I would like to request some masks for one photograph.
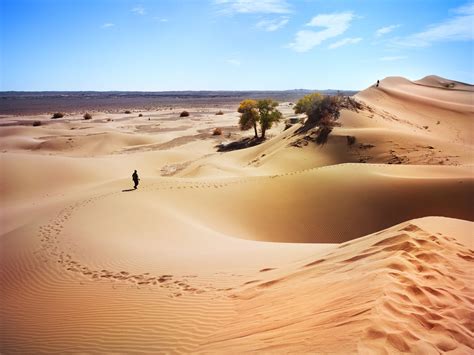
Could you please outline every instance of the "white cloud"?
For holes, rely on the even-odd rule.
[[[101,28],[108,28],[113,27],[116,25],[112,23],[106,23],[102,25]]]
[[[222,13],[270,13],[281,14],[290,13],[290,7],[286,0],[215,0],[215,4],[223,6]]]
[[[428,46],[435,42],[452,41],[470,41],[474,40],[474,3],[470,3],[464,6],[451,10],[456,15],[439,23],[428,26],[426,30],[408,36],[404,38],[399,38],[394,41],[395,44],[403,46]]]
[[[236,66],[240,66],[241,64],[241,62],[239,60],[235,59],[228,59],[226,62],[231,65]]]
[[[358,38],[345,38],[339,41],[334,43],[329,46],[330,49],[334,49],[342,46],[350,44],[354,44],[358,43],[363,39],[360,37],[356,37]]]
[[[275,18],[277,19],[267,20],[263,20],[259,21],[256,25],[257,28],[270,32],[275,31],[283,27],[288,23],[289,19],[286,17]]]
[[[131,10],[131,11],[136,14],[139,15],[145,15],[146,13],[145,8],[141,6],[137,6],[135,7]]]
[[[378,60],[383,61],[396,61],[408,58],[405,56],[385,56],[387,57],[382,57]]]
[[[392,25],[384,27],[377,29],[375,33],[375,37],[380,37],[391,32],[397,28],[398,28],[402,25],[399,24],[395,24],[397,25]]]
[[[324,29],[320,31],[304,30],[298,31],[293,42],[289,44],[289,47],[298,52],[305,52],[320,44],[326,40],[340,35],[346,31],[349,27],[354,15],[352,12],[342,12],[344,13],[323,14],[313,17],[310,22],[306,24],[306,26],[317,27],[323,27]]]

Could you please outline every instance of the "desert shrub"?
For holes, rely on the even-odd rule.
[[[107,118],[106,121],[108,122],[113,121],[111,118]]]
[[[188,111],[183,111],[180,113],[180,117],[188,117],[190,115]]]
[[[85,113],[83,116],[84,120],[88,120],[92,119],[92,115],[89,113]]]
[[[220,135],[222,135],[222,129],[217,127],[217,129],[216,127],[213,131],[213,135],[215,136]]]
[[[340,98],[336,96],[324,96],[316,93],[314,94],[307,95],[298,101],[294,108],[296,114],[304,113],[308,116],[305,124],[309,127],[320,126],[332,126],[334,122],[339,118],[341,105],[340,104]]]
[[[222,115],[225,113],[221,110],[218,111],[218,113],[217,111],[215,115]]]
[[[60,118],[64,117],[64,113],[58,112],[55,113],[54,112],[51,118],[54,119]]]
[[[318,145],[324,145],[328,140],[329,135],[331,132],[333,128],[328,126],[322,126],[318,128],[317,133],[316,140],[315,140]]]
[[[124,113],[127,114],[131,114],[131,111],[129,110],[125,110]]]
[[[347,140],[347,145],[352,146],[354,143],[355,145],[356,140],[356,137],[354,136],[346,136]]]
[[[41,126],[42,122],[41,124],[41,121],[34,121],[32,125],[35,127],[37,126]]]
[[[139,117],[143,117],[143,114],[140,113],[138,116]]]

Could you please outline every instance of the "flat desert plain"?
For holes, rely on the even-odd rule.
[[[92,112],[92,120],[83,120],[81,111],[53,121],[50,114],[22,116],[4,115],[0,118],[0,291],[0,353],[6,353],[308,353],[365,353],[472,354],[474,350],[474,277],[473,140],[474,88],[470,85],[432,76],[416,81],[391,76],[353,96],[359,108],[344,109],[326,144],[316,145],[310,132],[300,133],[300,122],[286,129],[283,122],[269,131],[265,143],[246,149],[218,152],[216,146],[252,136],[253,131],[239,131],[237,104],[202,105],[186,108],[191,115],[179,118],[182,107],[162,107],[151,110]],[[279,108],[286,118],[294,116],[291,102],[281,102]],[[133,189],[131,174],[136,168],[141,180],[137,190]],[[213,135],[215,127],[222,129],[222,135]]]

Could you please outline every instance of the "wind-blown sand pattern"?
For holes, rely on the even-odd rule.
[[[215,115],[216,106],[194,107],[189,118],[178,118],[180,109],[142,112],[143,116],[95,112],[89,122],[74,114],[52,122],[47,115],[26,117],[5,116],[0,119],[1,210],[0,215],[0,353],[236,353],[251,352],[336,353],[472,353],[474,349],[474,320],[473,167],[472,117],[474,112],[473,87],[433,76],[414,82],[401,78],[388,78],[354,96],[363,109],[341,111],[341,127],[334,128],[326,145],[318,146],[296,132],[300,124],[283,131],[283,124],[269,131],[270,139],[256,147],[224,153],[217,153],[215,145],[235,140],[248,133],[238,131],[236,108],[223,106],[224,115]],[[141,179],[138,190],[133,190],[129,176],[137,168]],[[293,107],[282,102],[280,111],[289,116]],[[222,136],[212,136],[214,127],[223,127]],[[356,136],[356,142],[349,147],[346,136]],[[41,126],[31,127],[33,120],[44,122]]]

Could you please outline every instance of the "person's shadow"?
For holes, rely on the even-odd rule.
[[[136,191],[136,189],[132,188],[130,189],[125,189],[121,191],[123,192],[127,192]]]

